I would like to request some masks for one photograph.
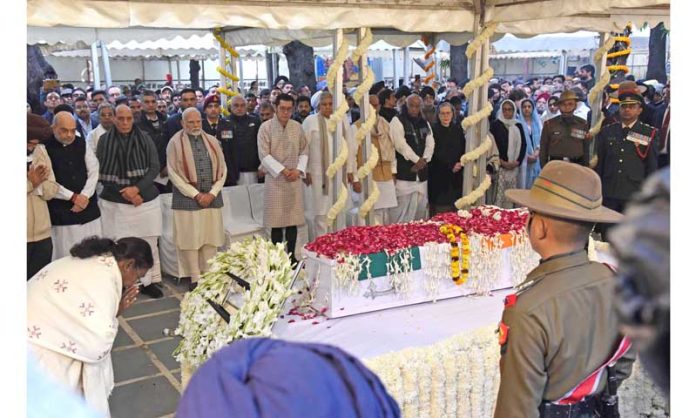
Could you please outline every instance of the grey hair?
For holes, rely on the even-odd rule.
[[[324,99],[329,98],[333,99],[333,95],[331,92],[327,91],[322,91],[319,97],[319,102],[323,101]]]
[[[184,121],[190,113],[195,112],[199,114],[201,114],[195,106],[194,107],[190,107],[186,109],[182,112],[182,121]]]
[[[115,109],[113,105],[109,102],[104,102],[99,105],[97,111],[99,116],[101,116],[102,110],[106,108],[110,108],[112,111],[112,113],[115,113]]]
[[[438,105],[437,114],[439,115],[441,109],[446,106],[450,107],[451,110],[453,114],[456,114],[456,111],[454,106],[449,102],[445,101],[445,102],[440,103],[439,107]]]
[[[415,94],[410,94],[406,99],[406,103],[410,102],[411,101],[416,99],[420,102],[424,101],[422,99],[419,95]]]

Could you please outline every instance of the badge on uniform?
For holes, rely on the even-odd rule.
[[[587,133],[587,131],[585,130],[573,128],[570,134],[572,138],[581,139],[585,139],[585,137]]]
[[[635,132],[631,132],[626,136],[626,140],[633,142],[639,145],[646,146],[648,145],[650,138],[650,137]]]
[[[253,123],[249,123],[248,127],[254,127],[255,125],[255,123],[251,122]]]
[[[506,350],[508,337],[509,333],[509,327],[501,321],[499,324],[498,330],[497,331],[499,340],[499,344],[501,348],[500,352],[502,356],[504,354]]]
[[[225,130],[221,132],[221,138],[224,139],[232,139],[233,135],[233,132],[230,130]]]

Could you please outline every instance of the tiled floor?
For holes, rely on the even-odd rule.
[[[181,389],[181,376],[179,363],[171,356],[178,343],[180,338],[167,336],[162,332],[166,328],[172,330],[176,328],[179,316],[179,304],[187,287],[188,281],[177,282],[172,277],[164,277],[163,282],[165,297],[155,300],[141,294],[137,301],[119,320],[120,326],[112,353],[115,387],[110,399],[111,414],[113,418],[148,418],[173,417],[180,397]]]

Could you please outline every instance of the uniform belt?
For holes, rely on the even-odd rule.
[[[549,159],[552,160],[560,160],[569,162],[580,163],[582,162],[583,158],[582,156],[576,157],[556,156],[550,156]]]
[[[563,405],[555,404],[551,402],[544,401],[539,407],[540,418],[580,418],[601,417],[602,410],[601,393],[592,395],[575,404]]]

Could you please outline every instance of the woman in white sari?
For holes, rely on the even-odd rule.
[[[490,131],[494,138],[499,151],[500,163],[501,167],[498,174],[496,193],[494,205],[504,208],[509,209],[513,208],[513,204],[505,195],[505,190],[517,188],[518,180],[520,173],[520,167],[525,160],[526,154],[526,141],[523,140],[524,136],[524,132],[522,126],[515,117],[517,110],[515,104],[512,100],[508,100],[503,101],[499,110],[497,118],[491,125]]]
[[[74,246],[70,251],[71,255],[57,260],[46,266],[27,282],[27,335],[29,347],[41,368],[82,396],[92,408],[105,415],[109,415],[108,398],[114,385],[110,353],[118,328],[117,317],[134,302],[138,292],[138,282],[154,264],[149,243],[139,238],[123,238],[115,242],[109,239],[91,237]]]

